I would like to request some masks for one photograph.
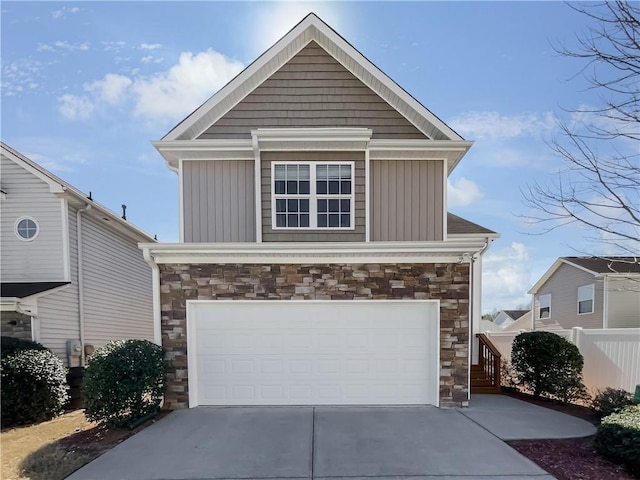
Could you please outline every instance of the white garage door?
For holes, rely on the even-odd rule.
[[[190,406],[203,405],[255,405],[438,404],[439,328],[439,305],[433,301],[191,301],[187,307]]]

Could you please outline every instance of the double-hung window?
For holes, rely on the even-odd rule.
[[[329,163],[325,162],[307,162],[303,163],[287,162],[273,162],[272,167],[272,206],[273,216],[272,220],[274,229],[354,229],[354,162]]]
[[[578,314],[588,314],[593,313],[594,309],[594,284],[587,285],[578,287],[578,293],[577,297],[578,303]]]
[[[550,318],[551,308],[550,310],[551,304],[551,294],[544,294],[539,296],[539,312],[538,319]]]

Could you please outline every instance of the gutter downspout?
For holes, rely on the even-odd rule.
[[[85,352],[84,311],[83,273],[83,262],[82,239],[82,224],[81,219],[82,213],[86,212],[91,209],[91,205],[87,204],[84,208],[77,210],[76,215],[77,244],[78,294],[79,331],[79,338],[81,346],[80,359],[80,367],[84,366],[86,358]]]
[[[477,251],[470,255],[470,261],[469,259],[470,269],[469,275],[470,279],[469,300],[469,358],[468,381],[469,389],[468,398],[470,398],[471,378],[471,365],[473,364],[474,354],[477,355],[478,348],[476,344],[476,340],[474,335],[474,312],[475,306],[474,297],[476,292],[475,271],[475,263],[484,253],[489,247],[491,243],[490,238],[486,237],[484,245]]]
[[[152,269],[152,299],[154,336],[154,341],[157,345],[162,346],[161,321],[160,289],[160,277],[159,266],[157,265],[152,257],[148,248],[143,248],[143,257]]]

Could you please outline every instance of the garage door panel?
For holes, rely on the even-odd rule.
[[[209,405],[384,404],[420,404],[437,402],[438,376],[437,358],[438,332],[437,304],[433,302],[377,302],[373,305],[362,302],[291,302],[235,302],[231,305],[215,302],[195,302],[188,307],[189,343],[189,388],[197,397],[195,404]]]

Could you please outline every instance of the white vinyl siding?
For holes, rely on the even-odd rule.
[[[4,282],[64,281],[64,258],[62,254],[62,242],[61,201],[55,194],[51,193],[47,184],[8,158],[2,155],[0,167],[2,173],[1,186],[6,195],[0,204],[1,239],[0,268],[0,276]],[[33,218],[37,223],[39,228],[37,236],[30,241],[21,240],[16,234],[16,222],[23,217]]]
[[[71,283],[62,289],[39,298],[37,302],[38,310],[38,322],[40,330],[40,342],[55,352],[63,361],[66,366],[78,366],[77,361],[72,365],[68,365],[66,341],[80,339],[79,329],[78,296],[77,279],[77,256],[76,217],[74,208],[69,208],[69,242],[70,276]]]
[[[594,284],[591,284],[578,287],[577,294],[577,308],[578,314],[590,314],[594,312]]]
[[[153,340],[152,301],[152,282],[151,269],[144,259],[135,242],[108,228],[107,223],[83,213],[82,219],[84,307],[85,343],[99,347],[112,340],[133,338]]]

